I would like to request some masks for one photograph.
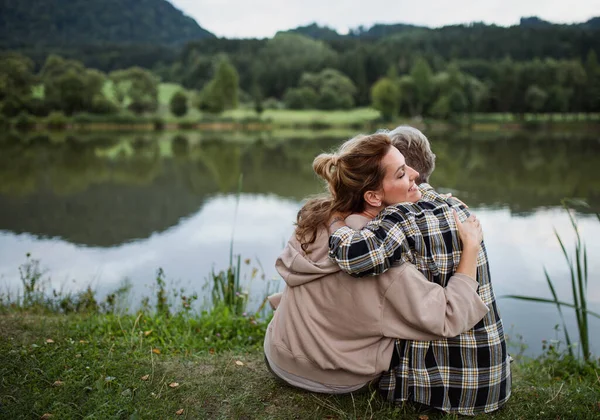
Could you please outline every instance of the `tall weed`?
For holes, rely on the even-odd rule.
[[[565,321],[563,312],[561,307],[568,307],[575,310],[576,320],[578,329],[579,341],[583,356],[584,361],[589,361],[591,356],[588,321],[588,315],[595,317],[600,319],[600,314],[588,310],[587,289],[589,276],[588,269],[588,256],[586,247],[582,240],[577,223],[570,209],[567,201],[563,201],[563,206],[567,212],[572,227],[575,233],[575,244],[574,255],[570,255],[565,246],[561,237],[554,228],[554,232],[566,261],[569,268],[573,303],[566,302],[559,299],[552,280],[546,269],[544,268],[545,277],[549,288],[552,295],[552,299],[547,299],[535,297],[519,295],[510,295],[504,296],[509,298],[535,302],[554,304],[556,306],[562,322],[567,346],[570,357],[574,357],[572,342]],[[596,214],[596,215],[600,222],[600,214]]]

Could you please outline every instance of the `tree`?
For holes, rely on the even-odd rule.
[[[170,100],[170,110],[172,114],[178,117],[181,117],[186,115],[188,111],[188,99],[186,94],[182,91],[178,91],[173,94]]]
[[[126,105],[132,111],[137,114],[156,111],[158,107],[158,80],[152,73],[139,67],[133,67],[128,69],[116,71],[110,74],[113,85],[113,90],[117,99],[121,105]]]
[[[0,54],[0,104],[2,102],[1,113],[9,117],[14,117],[27,107],[32,95],[32,89],[37,80],[33,72],[34,64],[32,60],[19,54],[13,53]]]
[[[400,112],[403,114],[407,114],[411,116],[415,116],[419,115],[418,100],[418,95],[414,81],[411,76],[405,75],[399,79],[398,84],[399,89],[400,105]]]
[[[265,46],[260,52],[257,59],[264,63],[268,63],[261,72],[259,80],[265,96],[280,98],[284,95],[285,91],[291,87],[298,86],[301,75],[306,72],[315,73],[329,67],[333,67],[337,59],[337,53],[328,45],[324,42],[311,39],[301,35],[289,33],[278,33],[272,39],[268,40]]]
[[[529,111],[536,113],[540,112],[543,108],[549,95],[543,90],[535,85],[531,85],[527,90],[525,96],[525,103]]]
[[[384,120],[389,121],[398,114],[400,97],[398,86],[399,85],[389,78],[382,78],[374,84],[371,90],[371,97],[372,107],[380,111]]]
[[[424,58],[420,57],[416,61],[411,70],[410,75],[414,85],[415,99],[415,107],[414,111],[418,116],[424,113],[429,105],[433,91],[432,76],[432,71],[428,62]]]
[[[66,115],[71,115],[76,112],[94,112],[99,109],[95,106],[99,101],[106,99],[103,92],[106,76],[102,72],[92,69],[86,69],[82,63],[78,61],[64,59],[55,55],[49,55],[40,73],[44,89],[44,98],[50,109],[63,111]]]
[[[311,108],[326,109],[348,109],[354,106],[354,97],[356,93],[356,88],[351,80],[342,73],[334,69],[325,69],[318,73],[304,73],[301,78],[298,88],[287,89],[284,99],[287,107],[291,109],[307,109]]]
[[[516,103],[516,94],[519,78],[518,66],[509,58],[507,58],[497,64],[495,73],[493,76],[493,82],[492,95],[496,103],[497,110],[501,112],[509,112],[515,109]]]
[[[251,94],[254,106],[254,108],[256,112],[259,116],[263,113],[264,110],[263,99],[262,93],[258,84],[254,83],[252,87]]]
[[[230,62],[228,58],[224,56],[220,60],[217,66],[215,78],[213,80],[215,84],[215,88],[219,90],[224,99],[225,107],[229,109],[237,108],[238,104],[239,84],[239,76],[237,71],[233,65]]]
[[[469,114],[469,122],[472,123],[472,117],[475,112],[481,111],[481,105],[485,100],[487,98],[488,92],[486,85],[472,76],[468,75],[464,75],[463,90],[465,97],[467,101],[467,111]]]
[[[222,56],[218,61],[215,68],[215,74],[211,81],[206,84],[202,90],[200,95],[199,108],[203,111],[217,114],[222,112],[226,109],[234,108],[238,107],[239,84],[239,77],[237,72],[226,56]]]
[[[455,115],[457,114],[461,114],[467,111],[468,107],[468,102],[466,97],[460,87],[455,87],[450,93],[448,97],[448,103],[450,112]]]
[[[450,107],[450,103],[448,95],[443,95],[438,97],[438,98],[431,108],[430,112],[434,117],[442,119],[447,119],[450,115],[451,112]]]
[[[284,96],[284,101],[286,108],[291,109],[315,109],[319,100],[319,96],[316,91],[312,88],[304,86],[304,87],[295,88],[291,88],[287,90]]]
[[[222,94],[219,89],[215,85],[214,79],[212,80],[206,84],[202,90],[199,95],[198,106],[201,111],[206,112],[213,114],[219,114],[226,110],[225,100]]]
[[[547,102],[546,110],[550,112],[554,112],[563,113],[568,112],[569,108],[570,99],[572,91],[559,85],[554,85],[550,87]]]
[[[591,112],[600,112],[600,67],[595,50],[590,50],[586,58],[585,68],[588,82],[587,85],[586,111]]]

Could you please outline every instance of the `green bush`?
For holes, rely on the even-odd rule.
[[[18,116],[20,112],[24,110],[24,108],[21,102],[13,98],[8,97],[4,99],[0,104],[0,108],[1,114],[7,117],[12,118]]]
[[[188,112],[188,99],[186,94],[182,91],[178,91],[172,95],[169,106],[170,108],[170,112],[177,117],[181,117],[185,116]]]
[[[45,120],[47,128],[54,130],[62,130],[66,128],[70,120],[65,116],[63,112],[59,111],[52,111]]]
[[[133,125],[138,124],[145,124],[153,122],[147,118],[140,116],[136,115],[130,111],[123,111],[111,117],[107,122],[111,122],[115,124],[129,124]]]
[[[22,111],[14,120],[14,126],[17,130],[24,131],[28,130],[32,128],[36,125],[36,119],[28,113],[26,111]]]
[[[0,129],[1,131],[5,131],[9,129],[10,127],[10,122],[9,118],[2,114],[0,114]]]
[[[283,109],[284,107],[282,102],[274,98],[271,97],[264,100],[263,105],[264,109],[268,109],[272,110]]]
[[[26,108],[30,114],[39,117],[47,117],[52,110],[50,106],[44,99],[33,97],[27,103]]]
[[[155,131],[159,131],[164,130],[165,126],[165,122],[162,118],[158,117],[154,117],[152,121],[153,127]]]
[[[320,99],[317,93],[314,89],[307,87],[301,87],[299,88],[291,88],[287,90],[284,96],[284,103],[288,109],[311,109],[315,108],[319,99]]]
[[[102,119],[97,117],[97,116],[87,113],[81,113],[74,115],[72,118],[73,122],[77,124],[83,124],[81,125],[89,124],[97,122],[102,122]]]
[[[90,111],[94,114],[107,115],[114,115],[118,113],[120,109],[118,105],[103,96],[100,96],[93,99]]]

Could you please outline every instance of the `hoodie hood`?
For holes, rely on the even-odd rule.
[[[309,246],[306,252],[302,249],[300,242],[297,239],[295,233],[291,237],[282,253],[277,260],[275,265],[277,270],[289,287],[293,287],[305,284],[319,279],[330,274],[341,271],[339,266],[328,257],[329,245],[328,241],[329,237],[328,232],[324,228],[318,230],[315,242]]]

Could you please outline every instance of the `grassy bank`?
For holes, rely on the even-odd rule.
[[[298,391],[278,383],[265,368],[260,347],[266,323],[246,318],[234,322],[225,314],[161,317],[143,313],[125,316],[107,315],[44,315],[18,311],[0,316],[0,418],[14,419],[43,418],[67,419],[72,418],[185,418],[236,419],[375,418],[415,419],[424,414],[431,418],[449,417],[430,412],[421,414],[411,406],[396,407],[383,402],[375,392],[349,396],[325,396]],[[513,395],[507,406],[491,417],[501,419],[591,419],[600,417],[600,372],[597,367],[583,367],[551,354],[539,360],[519,360],[514,363]]]
[[[21,131],[95,132],[112,131],[167,131],[180,130],[266,132],[289,129],[312,130],[319,131],[337,129],[369,132],[381,128],[393,128],[399,125],[405,124],[432,131],[463,130],[478,132],[532,130],[549,131],[597,131],[600,127],[600,114],[562,114],[550,115],[546,114],[517,116],[513,114],[477,114],[470,117],[465,116],[449,121],[403,117],[398,117],[391,121],[382,121],[379,112],[371,108],[359,108],[348,110],[302,110],[268,109],[259,115],[252,108],[243,108],[227,111],[219,115],[201,113],[193,108],[185,117],[175,117],[171,115],[165,105],[161,105],[156,114],[136,115],[128,111],[107,115],[98,115],[85,113],[66,116],[59,112],[54,112],[45,117],[37,117],[26,114],[22,114],[10,119],[0,116],[0,127],[5,131]]]

